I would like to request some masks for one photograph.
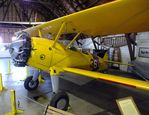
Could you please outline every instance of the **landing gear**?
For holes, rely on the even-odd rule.
[[[66,110],[68,109],[69,105],[69,98],[67,94],[68,93],[62,92],[61,92],[54,94],[54,95],[51,100],[50,105],[51,106],[52,106],[59,109],[67,111]]]
[[[68,109],[69,105],[69,95],[68,97],[67,93],[63,92],[59,92],[59,76],[51,76],[52,90],[53,94],[51,98],[51,100],[49,104],[49,105],[59,109],[67,111],[66,110]],[[40,74],[42,73],[38,70],[35,70],[33,76],[27,77],[27,78],[24,83],[25,90],[26,88],[29,92],[30,91],[37,89],[37,88],[39,84],[38,78],[39,74]]]
[[[40,73],[40,71],[39,70],[34,70],[34,72],[33,76],[31,76],[27,77],[24,83],[25,90],[26,88],[29,92],[30,91],[37,89],[37,88],[39,84],[38,78]]]
[[[50,106],[52,106],[59,109],[67,111],[66,110],[68,109],[69,105],[69,95],[68,97],[67,93],[63,92],[59,92],[59,76],[51,76],[52,87],[54,95],[53,95],[51,99]]]
[[[29,76],[31,77],[27,77],[24,83],[25,90],[26,88],[29,92],[30,91],[37,89],[37,88],[39,84],[39,83],[38,79],[34,81],[33,78],[33,76]]]

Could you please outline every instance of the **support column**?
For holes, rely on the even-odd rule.
[[[133,61],[135,59],[134,52],[134,51],[132,47],[131,41],[131,37],[129,36],[132,34],[127,34],[125,35],[128,47],[131,61]]]
[[[40,70],[37,69],[35,70],[34,71],[32,80],[35,81],[37,81],[38,78],[40,73]]]

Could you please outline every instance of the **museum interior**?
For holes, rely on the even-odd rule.
[[[0,115],[148,115],[149,113],[149,28],[149,0],[0,0]]]

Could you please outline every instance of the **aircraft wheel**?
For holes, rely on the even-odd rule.
[[[27,77],[24,83],[25,90],[26,89],[29,91],[37,89],[37,88],[39,84],[38,78],[36,81],[34,81],[32,80],[33,76],[28,76],[30,77]]]
[[[51,106],[52,106],[59,109],[66,111],[68,109],[69,105],[69,98],[67,94],[68,93],[62,92],[60,92],[56,94],[55,93],[51,100],[50,105]]]

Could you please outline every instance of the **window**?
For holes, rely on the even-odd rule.
[[[12,38],[12,41],[15,41],[17,39],[14,35]]]

